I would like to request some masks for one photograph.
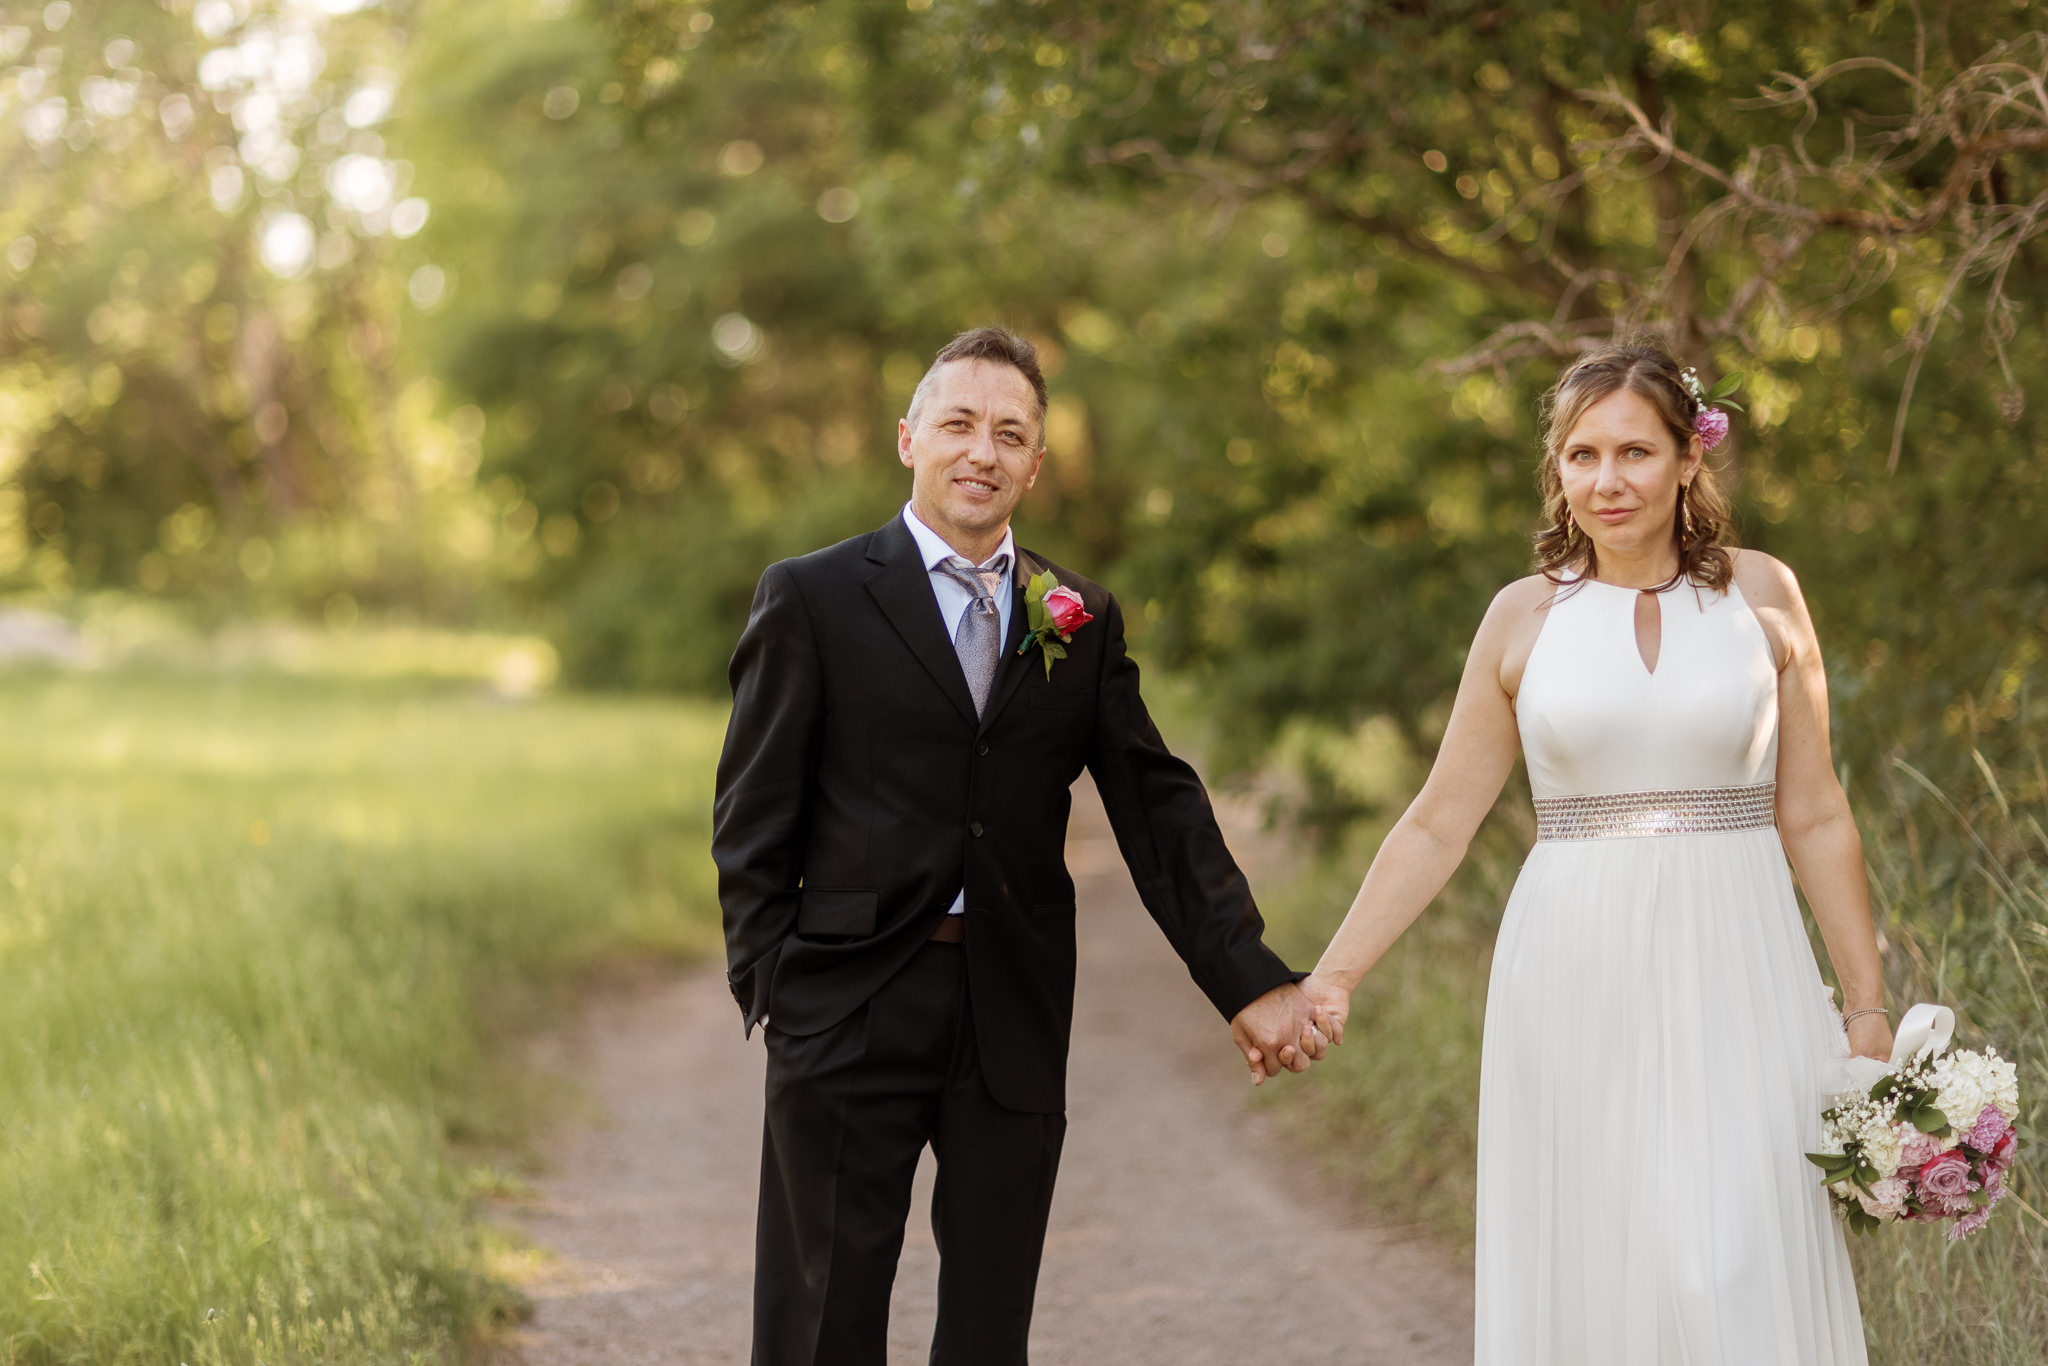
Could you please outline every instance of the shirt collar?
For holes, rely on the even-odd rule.
[[[962,556],[918,518],[910,503],[906,503],[902,511],[903,520],[918,546],[928,572],[935,569],[947,559]],[[1006,527],[1003,539],[996,551],[990,558],[1007,555],[1013,568],[1016,561],[1013,529]]]

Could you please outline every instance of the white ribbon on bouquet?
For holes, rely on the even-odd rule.
[[[1893,1050],[1889,1062],[1854,1055],[1843,1062],[1844,1090],[1867,1091],[1889,1072],[1926,1054],[1937,1054],[1948,1048],[1954,1033],[1954,1012],[1950,1007],[1920,1002],[1906,1012],[1896,1032]]]

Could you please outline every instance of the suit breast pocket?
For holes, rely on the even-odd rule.
[[[805,889],[801,890],[796,927],[797,933],[808,936],[857,937],[872,935],[876,927],[879,893],[872,890]]]
[[[1049,685],[1031,689],[1027,695],[1028,705],[1034,709],[1049,710],[1081,715],[1091,714],[1095,707],[1095,696],[1092,691],[1072,690],[1055,687]]]

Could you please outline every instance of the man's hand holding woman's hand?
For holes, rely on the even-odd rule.
[[[1341,1043],[1345,1019],[1349,1010],[1349,991],[1314,974],[1297,984],[1276,988],[1250,1004],[1232,1020],[1233,1037],[1249,1065],[1254,1086],[1284,1070],[1305,1072],[1312,1062],[1324,1060],[1332,1044]]]
[[[1251,1070],[1254,1086],[1283,1070],[1301,1072],[1326,1055],[1329,1039],[1315,1028],[1313,1006],[1296,985],[1289,984],[1265,993],[1245,1007],[1232,1020],[1232,1035]]]

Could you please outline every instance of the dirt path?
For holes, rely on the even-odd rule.
[[[1041,1366],[1214,1366],[1470,1362],[1470,1279],[1418,1240],[1377,1229],[1317,1190],[1312,1156],[1276,1170],[1286,1155],[1278,1129],[1253,1107],[1227,1033],[1139,905],[1091,788],[1078,788],[1068,855],[1084,913],[1069,1128],[1034,1321],[1033,1361]],[[605,1118],[564,1136],[527,1229],[559,1258],[534,1291],[541,1306],[524,1350],[530,1366],[745,1366],[760,1118],[761,1046],[744,1044],[720,973],[708,969],[660,989],[595,1004],[571,1053]],[[937,1260],[927,1218],[932,1167],[925,1155],[892,1310],[891,1363],[923,1363],[933,1319]],[[1230,839],[1257,884],[1283,851],[1240,819]]]

